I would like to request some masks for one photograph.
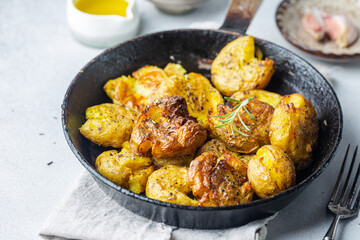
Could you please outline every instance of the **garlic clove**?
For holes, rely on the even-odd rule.
[[[326,30],[332,41],[334,41],[339,47],[344,48],[349,46],[355,42],[358,38],[359,34],[359,30],[353,25],[349,19],[344,16],[338,15],[325,15],[321,18],[323,18],[326,28]]]
[[[314,8],[310,10],[307,10],[302,19],[302,23],[305,30],[310,36],[316,40],[320,41],[320,40],[324,39],[326,33],[325,26],[322,19],[322,14],[318,9]]]

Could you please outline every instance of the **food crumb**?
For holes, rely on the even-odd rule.
[[[327,126],[327,122],[328,121],[324,120],[324,125]]]
[[[11,112],[14,112],[14,109],[11,109]]]
[[[289,71],[289,73],[288,71],[289,75],[290,75],[294,77],[296,76],[293,72]]]
[[[55,115],[53,118],[54,119],[58,119]]]
[[[45,133],[39,133],[39,136],[41,136],[45,135]]]
[[[172,55],[170,55],[169,58],[170,60],[175,61],[175,57]]]
[[[56,143],[54,140],[53,144],[55,145]]]
[[[54,161],[51,161],[47,163],[48,166],[54,163],[52,162]]]
[[[83,73],[83,70],[78,71],[81,73]]]

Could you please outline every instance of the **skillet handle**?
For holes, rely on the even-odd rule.
[[[230,5],[224,22],[220,29],[233,31],[245,34],[246,31],[251,21],[262,1],[263,0],[232,0],[231,4]]]

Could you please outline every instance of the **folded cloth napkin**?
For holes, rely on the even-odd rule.
[[[254,239],[255,233],[259,232],[259,239],[266,239],[266,224],[276,216],[276,214],[268,218],[255,221],[241,227],[222,230],[195,230],[172,227],[164,224],[151,221],[135,214],[122,207],[115,201],[105,194],[88,172],[84,172],[73,187],[69,193],[65,196],[46,221],[40,233],[43,238],[49,240],[62,240],[66,239],[89,240],[178,240],[195,240],[200,239],[215,240],[243,240]]]

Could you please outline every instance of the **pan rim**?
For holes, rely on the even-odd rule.
[[[287,195],[295,192],[299,192],[316,179],[326,168],[334,157],[337,151],[342,138],[343,128],[343,116],[341,106],[337,96],[333,88],[326,80],[317,69],[312,66],[309,62],[291,51],[269,41],[260,39],[254,37],[256,40],[274,45],[279,48],[290,53],[313,69],[317,74],[321,76],[323,80],[328,87],[337,104],[337,113],[339,117],[339,121],[338,123],[339,129],[335,136],[337,140],[333,147],[326,157],[324,157],[324,163],[320,166],[305,179],[289,189],[274,196],[264,199],[259,199],[251,202],[238,205],[215,207],[203,207],[174,204],[151,199],[143,195],[137,194],[112,182],[104,177],[92,167],[78,150],[71,138],[67,127],[68,121],[66,114],[66,108],[74,86],[83,73],[83,71],[89,67],[102,56],[115,49],[130,42],[138,41],[144,38],[156,36],[156,35],[167,34],[175,32],[197,32],[195,31],[219,32],[238,36],[242,36],[243,34],[226,30],[196,29],[179,29],[175,30],[163,31],[143,35],[119,44],[105,50],[85,65],[79,72],[71,82],[65,94],[63,102],[61,106],[62,110],[62,125],[65,138],[70,148],[76,157],[92,176],[114,190],[133,198],[155,205],[162,207],[166,207],[192,211],[214,211],[219,210],[223,211],[247,208],[269,203],[274,200],[283,198]]]

